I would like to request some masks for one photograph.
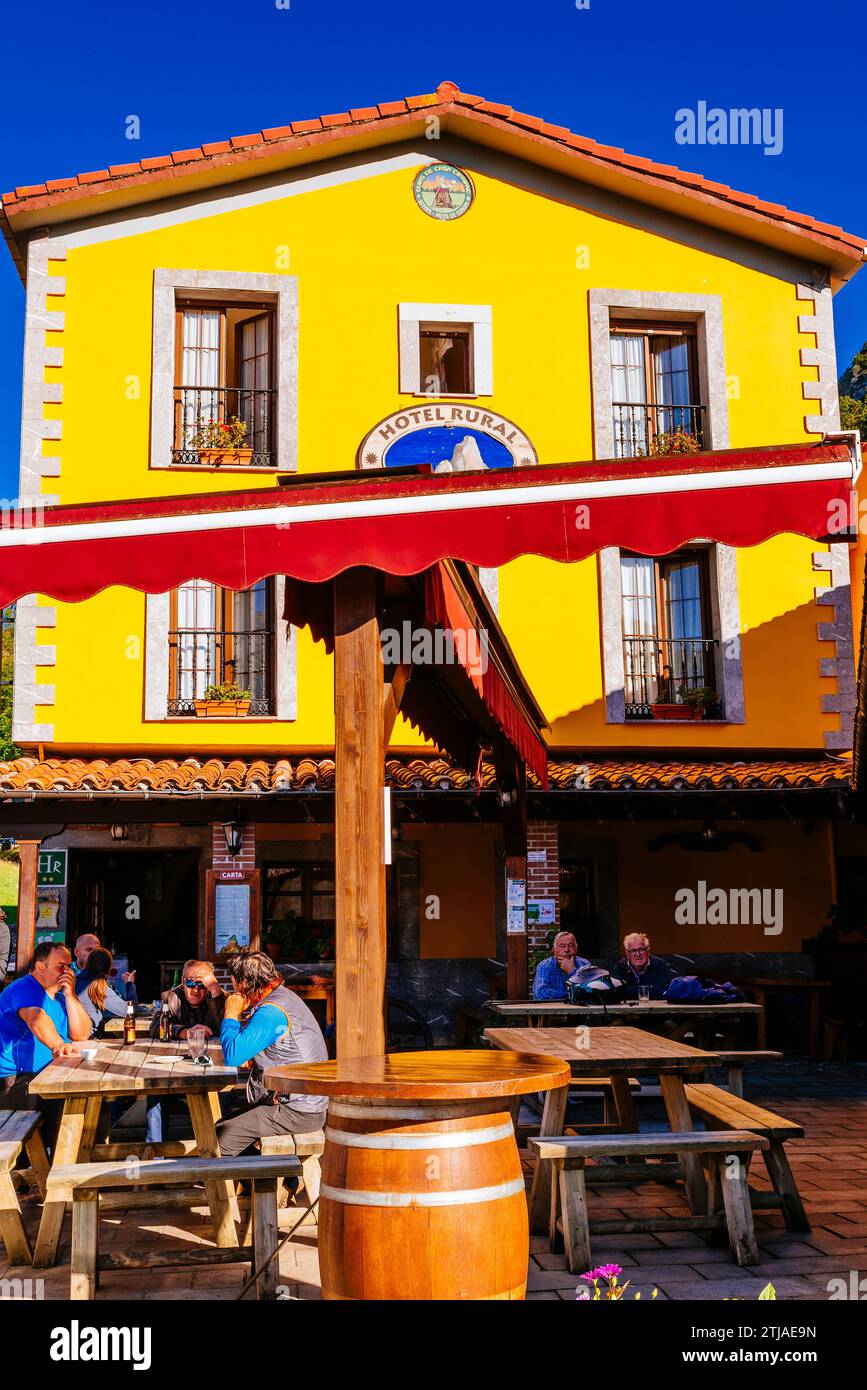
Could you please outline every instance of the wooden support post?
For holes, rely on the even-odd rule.
[[[20,840],[18,844],[20,867],[18,901],[18,914],[16,944],[16,973],[20,976],[26,974],[34,951],[37,914],[37,877],[40,840]]]
[[[336,973],[337,1054],[340,1059],[384,1054],[386,1043],[385,1016],[386,955],[386,890],[383,813],[384,741],[383,675],[376,571],[356,568],[339,575],[334,582]]]
[[[529,991],[526,887],[527,869],[527,818],[526,769],[509,743],[499,742],[494,745],[493,754],[501,803],[501,813],[506,861],[506,893],[510,882],[523,883],[523,909],[506,904],[507,928],[506,946],[507,994],[508,999],[526,999]],[[516,920],[522,918],[520,931],[516,930]]]

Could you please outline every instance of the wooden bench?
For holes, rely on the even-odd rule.
[[[306,1133],[264,1136],[260,1141],[261,1154],[269,1156],[287,1154],[297,1155],[301,1163],[301,1178],[311,1207],[319,1198],[321,1182],[321,1166],[320,1161],[325,1145],[324,1129]],[[311,1220],[318,1220],[315,1211]]]
[[[747,1177],[752,1152],[768,1148],[768,1139],[746,1131],[694,1132],[671,1134],[625,1134],[611,1137],[591,1136],[537,1138],[529,1141],[540,1162],[552,1162],[557,1180],[551,1183],[549,1237],[552,1251],[562,1233],[568,1268],[573,1274],[592,1265],[590,1235],[626,1234],[682,1230],[727,1230],[729,1242],[739,1265],[758,1264],[759,1257],[754,1230]],[[703,1216],[589,1219],[586,1184],[598,1181],[596,1168],[585,1173],[586,1159],[680,1157],[688,1153],[704,1158],[708,1172],[707,1214]],[[619,1181],[656,1179],[657,1165],[616,1168]],[[669,1177],[672,1164],[660,1165]]]
[[[783,1057],[783,1053],[776,1051],[736,1051],[713,1049],[715,1053],[720,1059],[720,1063],[727,1068],[729,1092],[733,1095],[742,1098],[744,1093],[744,1070],[746,1062],[780,1061]]]
[[[762,1155],[774,1190],[773,1194],[752,1192],[754,1208],[781,1208],[787,1230],[794,1232],[810,1232],[810,1224],[784,1149],[787,1140],[805,1137],[803,1127],[712,1084],[688,1084],[685,1089],[690,1108],[703,1122],[716,1130],[728,1129],[748,1132],[765,1137],[769,1142]]]
[[[70,1298],[77,1301],[93,1299],[100,1270],[174,1268],[187,1265],[252,1261],[253,1271],[266,1265],[256,1282],[257,1299],[274,1298],[279,1276],[276,1258],[271,1258],[277,1249],[277,1180],[302,1173],[300,1160],[292,1155],[226,1158],[195,1157],[78,1164],[53,1167],[48,1178],[48,1197],[55,1202],[72,1202],[72,1252]],[[100,1257],[98,1250],[99,1194],[144,1186],[187,1186],[205,1182],[250,1180],[252,1187],[252,1245],[221,1247],[211,1246],[153,1252],[130,1250]]]
[[[23,1148],[28,1156],[33,1176],[44,1198],[49,1165],[40,1130],[41,1116],[38,1110],[1,1110],[0,1115],[0,1234],[12,1265],[32,1264],[32,1251],[24,1228],[20,1205],[12,1175]]]

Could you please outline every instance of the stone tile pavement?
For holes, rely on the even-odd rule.
[[[755,1214],[762,1263],[751,1269],[739,1270],[725,1249],[712,1248],[692,1232],[606,1237],[594,1241],[594,1262],[617,1262],[645,1300],[656,1287],[659,1300],[754,1299],[767,1281],[773,1281],[779,1299],[827,1300],[832,1279],[867,1278],[867,1065],[831,1066],[788,1061],[747,1072],[747,1097],[802,1122],[808,1137],[786,1146],[814,1229],[807,1235],[789,1235],[776,1212]],[[98,1299],[236,1300],[250,1267],[243,1265],[202,1269],[108,1273],[101,1278]],[[173,1212],[137,1210],[127,1215],[111,1212],[101,1222],[100,1237],[102,1250],[204,1242],[210,1233],[205,1208]],[[627,1187],[591,1187],[592,1208],[598,1215],[665,1213],[682,1216],[687,1210],[676,1187],[644,1183]],[[278,1258],[284,1297],[307,1300],[321,1298],[315,1228],[307,1221],[283,1248]],[[562,1254],[551,1254],[545,1237],[531,1237],[528,1300],[574,1299],[578,1279],[567,1272]],[[0,1257],[0,1294],[4,1278],[45,1279],[41,1292],[45,1299],[69,1298],[69,1224],[67,1220],[58,1266],[48,1272],[12,1267]],[[641,1128],[667,1128],[659,1099],[638,1097]],[[22,1200],[30,1238],[35,1237],[40,1205],[31,1197]],[[295,1222],[301,1212],[291,1207],[281,1214],[281,1224]],[[532,1168],[524,1151],[528,1181]],[[755,1177],[761,1183],[761,1163]]]

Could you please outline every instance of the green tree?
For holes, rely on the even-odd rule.
[[[866,341],[855,355],[850,365],[840,378],[838,383],[841,396],[846,396],[862,402],[867,396],[867,343]]]
[[[8,609],[0,613],[0,630],[2,637],[0,644],[0,760],[6,760],[19,756],[20,752],[12,740],[12,691],[13,669],[13,627],[14,609]]]
[[[862,441],[867,439],[867,401],[858,400],[849,395],[842,395],[840,399],[840,408],[841,428],[846,429],[858,429]]]

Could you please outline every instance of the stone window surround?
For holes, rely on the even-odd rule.
[[[611,320],[634,318],[696,322],[697,351],[701,400],[707,407],[708,447],[717,450],[729,447],[729,440],[721,296],[595,288],[589,292],[590,344],[594,418],[594,453],[596,458],[614,458],[610,341]],[[744,723],[745,717],[736,552],[733,547],[705,542],[710,552],[710,600],[712,629],[717,637],[715,672],[726,723]],[[622,599],[620,549],[607,547],[599,556],[606,722],[625,723],[625,672],[623,654]]]
[[[176,302],[179,295],[214,302],[228,297],[243,301],[272,300],[276,307],[276,355],[275,378],[278,387],[276,427],[277,463],[266,469],[243,467],[240,472],[297,471],[298,355],[298,284],[296,276],[158,268],[154,270],[151,396],[151,468],[181,468],[196,471],[230,471],[224,468],[207,470],[207,465],[173,465],[171,458],[174,434],[175,340]]]
[[[423,392],[420,376],[420,325],[424,322],[451,322],[472,324],[473,364],[473,391],[471,397],[493,395],[492,307],[484,305],[417,303],[402,302],[398,306],[399,332],[399,391],[404,394],[428,396],[432,393]]]
[[[146,596],[146,616],[144,722],[175,723],[189,723],[189,717],[168,714],[169,682],[169,646],[170,592]],[[230,724],[234,726],[251,723],[297,720],[297,643],[295,630],[283,616],[285,604],[285,576],[277,575],[274,580],[275,622],[275,713],[270,715],[258,715],[227,721],[213,720],[213,724]]]

